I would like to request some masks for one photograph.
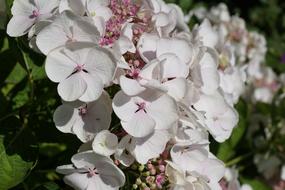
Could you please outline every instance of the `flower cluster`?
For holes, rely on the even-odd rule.
[[[278,77],[272,69],[265,65],[265,55],[267,51],[266,41],[263,35],[254,31],[249,31],[246,27],[245,21],[237,15],[231,16],[227,7],[225,4],[221,3],[219,5],[215,6],[208,10],[204,7],[200,7],[193,10],[184,18],[188,21],[193,15],[200,20],[207,20],[211,23],[203,23],[209,26],[205,33],[212,37],[212,42],[216,49],[219,55],[219,64],[220,84],[221,88],[227,96],[228,100],[233,103],[237,103],[241,95],[250,102],[258,102],[271,103],[274,96],[282,86],[283,77],[282,75]]]
[[[248,131],[247,138],[254,138],[254,146],[258,153],[254,155],[254,162],[257,167],[258,171],[266,180],[270,182],[274,189],[282,189],[285,187],[284,182],[284,169],[281,169],[282,165],[284,166],[283,146],[276,142],[277,152],[273,150],[270,144],[276,139],[282,139],[284,135],[284,120],[277,115],[271,117],[260,112],[255,106],[259,103],[273,104],[276,110],[278,106],[282,106],[282,102],[284,98],[284,73],[278,76],[271,67],[266,66],[265,55],[267,50],[265,38],[260,34],[256,32],[248,31],[244,20],[237,15],[231,16],[226,5],[221,3],[217,6],[213,7],[208,10],[203,7],[198,8],[189,12],[185,18],[188,22],[193,15],[200,20],[206,19],[210,22],[203,21],[203,24],[208,25],[207,35],[212,37],[214,45],[219,55],[219,63],[220,85],[225,94],[229,94],[231,96],[226,96],[232,103],[236,103],[240,96],[243,96],[249,103],[254,105],[253,109],[249,112],[251,116]],[[227,177],[227,173],[221,182],[223,189],[244,189],[238,185],[237,175],[233,168],[231,171],[231,176],[234,176],[235,183],[228,179],[234,177]],[[258,134],[259,128],[265,134]],[[282,63],[284,56],[281,56]],[[282,95],[279,91],[283,91]],[[276,184],[272,185],[277,180]]]
[[[138,1],[123,0],[15,0],[12,9],[13,16],[8,24],[7,34],[16,37],[28,34],[29,44],[32,49],[46,55],[45,70],[49,79],[58,84],[57,90],[63,104],[56,109],[53,119],[57,129],[64,133],[73,133],[83,144],[71,159],[72,164],[58,167],[56,171],[65,175],[64,182],[76,189],[118,189],[126,183],[125,175],[139,167],[139,174],[132,183],[133,189],[222,189],[221,180],[225,173],[225,165],[209,151],[209,134],[218,142],[223,142],[230,137],[233,129],[238,124],[238,115],[234,106],[243,92],[247,74],[251,74],[250,81],[256,81],[254,77],[266,50],[264,38],[256,33],[248,33],[242,20],[237,17],[230,18],[226,11],[211,10],[209,18],[215,20],[217,28],[206,19],[190,31],[184,20],[184,16],[180,8],[173,4],[167,4],[160,0],[144,0]],[[259,84],[271,89],[274,85],[260,80]],[[117,124],[111,126],[111,121],[118,120]],[[115,95],[108,93],[116,91]],[[219,9],[225,9],[222,5]],[[116,117],[112,117],[112,111]]]

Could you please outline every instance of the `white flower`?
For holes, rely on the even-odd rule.
[[[167,176],[170,183],[170,190],[197,190],[195,189],[204,190],[216,190],[216,188],[214,188],[208,184],[208,179],[203,176],[199,175],[197,172],[193,171],[186,171],[184,170],[179,166],[172,162],[168,161],[167,162],[166,171],[165,171]]]
[[[119,160],[122,164],[126,166],[130,166],[134,161],[135,160],[141,164],[146,164],[150,159],[159,157],[160,154],[165,150],[167,142],[168,142],[170,138],[170,133],[166,130],[155,130],[153,133],[145,137],[140,138],[136,138],[129,135],[124,136],[120,142],[119,147],[116,153],[115,154],[115,158]]]
[[[130,135],[126,135],[121,139],[119,143],[116,151],[114,155],[115,159],[120,161],[121,164],[127,167],[129,167],[135,160],[135,159],[131,152],[132,150],[131,144],[132,140],[132,137]]]
[[[78,102],[74,104],[69,103],[65,103],[57,108],[54,114],[54,121],[57,129],[64,133],[72,133],[76,135],[83,142],[87,142],[93,139],[97,133],[105,129],[109,128],[111,121],[111,115],[112,111],[111,106],[111,101],[109,97],[106,93],[103,93],[101,97],[97,101],[82,105],[82,103]]]
[[[224,176],[225,169],[223,163],[211,155],[207,149],[208,148],[204,145],[195,144],[193,145],[177,145],[177,144],[172,147],[170,154],[171,152],[171,157],[173,162],[185,171],[188,172],[194,172],[205,179],[208,186],[212,189],[219,189],[219,183],[220,179]]]
[[[225,101],[223,97],[220,93],[217,92],[211,95],[201,95],[199,101],[193,105],[199,111],[203,111],[205,114],[205,119],[206,117],[205,123],[210,133],[212,134],[216,141],[221,142],[222,142],[229,138],[232,132],[233,128],[237,125],[238,121],[238,115],[235,109],[228,105]]]
[[[98,44],[100,34],[95,26],[88,19],[78,16],[73,13],[69,11],[64,11],[61,15],[56,18],[51,24],[46,27],[38,34],[36,42],[39,49],[46,55],[52,50],[60,46],[73,42],[91,42],[95,44]]]
[[[177,110],[177,106],[174,100],[166,94],[162,95],[154,91],[149,90],[149,91],[143,93],[138,96],[130,97],[125,94],[121,91],[116,94],[113,100],[113,108],[115,113],[121,120],[122,127],[132,136],[137,137],[145,137],[153,133],[155,129],[168,129],[176,124],[178,119]]]
[[[138,41],[137,48],[139,53],[142,59],[147,63],[148,63],[153,60],[153,59],[158,58],[164,54],[173,54],[179,58],[181,62],[188,66],[191,62],[193,53],[193,49],[191,44],[189,44],[186,40],[178,38],[173,37],[171,38],[161,38],[154,34],[152,34],[144,33],[140,38],[139,43]]]
[[[125,181],[125,177],[123,172],[114,164],[112,160],[106,157],[96,154],[92,151],[82,152],[77,154],[72,157],[71,162],[72,160],[72,165],[65,165],[57,167],[56,172],[60,173],[65,175],[64,180],[65,183],[78,190],[94,190],[92,189],[101,190],[117,190],[124,185]]]
[[[137,95],[142,92],[148,89],[156,89],[161,91],[166,92],[177,101],[181,100],[186,94],[187,88],[187,82],[185,78],[184,78],[187,74],[187,69],[185,64],[180,62],[178,58],[173,54],[165,54],[158,58],[163,61],[154,60],[147,64],[141,69],[135,68],[130,68],[127,72],[126,76],[122,75],[120,78],[120,85],[123,91],[128,95],[132,96]]]
[[[42,0],[15,0],[12,7],[11,11],[13,16],[9,22],[7,26],[7,32],[10,36],[15,37],[22,36],[28,33],[31,27],[37,22],[51,18],[54,14],[58,6],[59,2],[59,0],[48,0],[50,1]]]
[[[111,133],[107,130],[103,130],[96,135],[92,144],[92,147],[95,153],[106,156],[109,156],[115,153],[116,150],[118,145],[118,139],[116,135],[112,133]]]
[[[86,102],[93,101],[99,98],[102,93],[104,85],[108,85],[112,79],[114,74],[115,68],[115,62],[114,58],[110,52],[103,48],[98,47],[93,44],[81,42],[75,42],[69,44],[65,46],[62,46],[50,52],[47,57],[45,67],[46,72],[48,77],[54,82],[59,83],[58,88],[58,92],[62,99],[66,101],[73,101],[78,99]]]

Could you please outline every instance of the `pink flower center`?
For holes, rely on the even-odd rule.
[[[84,107],[82,107],[78,109],[80,117],[81,116],[82,117],[86,115],[88,111],[87,109],[87,105]]]
[[[79,65],[79,63],[75,68],[74,73],[81,72],[82,71],[87,72],[84,68],[84,63],[83,65]]]
[[[136,68],[135,69],[131,69],[128,73],[129,76],[134,79],[140,79],[139,73],[140,75],[140,69]]]
[[[88,168],[88,171],[87,176],[90,178],[98,174],[97,169],[96,168],[90,169],[92,168]]]
[[[38,10],[33,10],[32,15],[30,15],[30,18],[33,19],[38,17],[39,15],[40,17],[40,14]]]
[[[146,109],[146,103],[144,102],[140,102],[142,103],[137,103],[135,104],[139,107],[138,108],[135,112],[136,113],[142,110],[146,113],[147,113],[145,109]]]

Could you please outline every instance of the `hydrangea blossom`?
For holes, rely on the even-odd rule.
[[[54,123],[59,131],[76,135],[84,144],[79,148],[79,152],[72,157],[72,165],[61,166],[57,168],[58,172],[65,175],[64,180],[67,184],[76,189],[118,189],[125,184],[125,173],[137,163],[141,164],[142,172],[146,167],[150,175],[145,178],[150,186],[139,188],[166,188],[167,184],[172,189],[221,189],[219,182],[224,177],[225,167],[209,150],[209,134],[217,141],[222,142],[229,138],[238,121],[238,116],[233,106],[243,92],[245,79],[244,72],[248,73],[259,64],[257,57],[262,57],[266,49],[262,37],[257,34],[248,35],[242,20],[236,17],[231,18],[224,6],[211,10],[212,18],[219,23],[217,27],[213,25],[211,19],[205,20],[190,31],[184,20],[182,10],[174,4],[167,4],[161,0],[144,0],[140,1],[124,0],[53,0],[48,5],[42,1],[15,0],[12,10],[13,16],[6,31],[12,36],[20,36],[29,33],[30,47],[46,55],[45,69],[48,78],[58,84],[57,91],[63,102],[54,112]],[[15,28],[16,23],[25,22],[22,28]],[[243,67],[245,60],[251,62],[249,67]],[[199,16],[204,18],[207,12],[201,11]],[[245,55],[245,49],[250,48],[250,55]],[[155,169],[154,163],[160,167]],[[231,23],[225,26],[224,22]]]

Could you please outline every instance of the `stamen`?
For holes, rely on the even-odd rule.
[[[136,113],[142,110],[146,113],[147,113],[145,109],[146,107],[146,103],[144,102],[140,102],[142,103],[137,103],[135,104],[139,107],[138,108],[135,112]]]

